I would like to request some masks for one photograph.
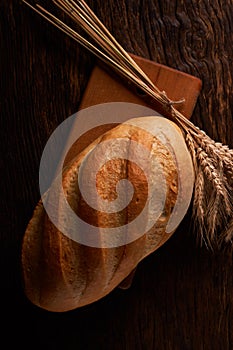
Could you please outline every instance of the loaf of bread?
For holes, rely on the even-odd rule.
[[[51,311],[66,311],[92,303],[108,294],[122,282],[136,267],[140,261],[160,247],[172,235],[187,211],[191,199],[194,181],[193,165],[181,132],[175,124],[163,117],[140,117],[128,121],[113,128],[94,141],[83,151],[75,156],[63,170],[62,179],[63,192],[69,207],[76,216],[80,218],[83,224],[75,223],[70,232],[66,232],[48,215],[43,200],[39,202],[25,232],[22,249],[22,265],[25,293],[34,304]],[[59,223],[71,222],[72,218],[67,216],[61,202],[55,209]],[[88,232],[88,226],[95,229],[92,237]],[[81,231],[87,222],[87,232]]]

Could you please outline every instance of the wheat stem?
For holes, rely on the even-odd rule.
[[[52,0],[52,2],[71,18],[75,23],[80,25],[91,37],[97,45],[97,47],[79,34],[73,29],[43,7],[38,4],[34,6],[24,0],[21,0],[52,24],[81,44],[116,71],[121,75],[131,81],[155,101],[160,104],[166,114],[170,116],[180,127],[183,131],[186,143],[190,152],[193,162],[196,180],[195,184],[193,204],[193,214],[196,220],[199,224],[202,240],[209,246],[219,238],[231,241],[233,234],[233,209],[233,151],[227,146],[213,140],[189,120],[184,117],[175,107],[177,103],[181,103],[182,101],[173,101],[167,96],[165,92],[158,89],[132,58],[122,47],[98,18],[83,0],[78,1],[70,0]],[[227,221],[229,224],[224,231]]]

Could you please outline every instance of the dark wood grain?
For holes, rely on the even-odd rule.
[[[136,273],[132,287],[126,291],[117,290],[95,304],[64,314],[53,314],[39,309],[30,304],[24,296],[20,272],[20,251],[23,234],[34,207],[39,198],[38,173],[40,158],[48,137],[59,123],[77,110],[95,60],[84,50],[35,15],[17,0],[1,0],[0,7],[1,126],[0,130],[1,154],[1,231],[0,235],[1,277],[1,314],[4,325],[1,336],[8,335],[8,348],[16,339],[17,345],[33,348],[56,349],[128,349],[170,350],[233,349],[232,321],[233,317],[233,263],[231,247],[213,253],[197,245],[190,224],[190,212],[174,236],[154,254],[141,263]],[[204,83],[192,120],[212,137],[233,147],[233,68],[232,48],[233,44],[233,0],[216,1],[198,0],[171,1],[141,0],[94,0],[88,2],[127,51],[200,77]]]

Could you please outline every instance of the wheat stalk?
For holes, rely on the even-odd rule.
[[[193,133],[191,129],[187,134],[185,139],[195,164],[195,171],[196,177],[194,193],[193,208],[193,212],[195,220],[198,225],[198,230],[201,230],[201,236],[203,241],[210,247],[214,244],[220,244],[224,241],[231,241],[233,234],[233,225],[232,221],[233,205],[232,171],[233,167],[233,156],[232,151],[228,147],[214,141],[202,131],[197,128],[197,132]]]
[[[193,214],[194,220],[198,227],[198,231],[202,241],[209,247],[216,243],[218,244],[223,241],[231,241],[233,236],[233,151],[227,146],[213,140],[178,111],[174,106],[184,101],[171,101],[164,91],[160,91],[130,56],[115,39],[107,29],[83,0],[78,1],[68,0],[51,0],[55,5],[70,17],[87,32],[97,45],[96,46],[83,37],[76,31],[62,21],[57,17],[38,4],[34,6],[23,0],[26,4],[52,24],[81,44],[116,71],[121,75],[131,81],[160,105],[166,114],[168,116],[178,124],[183,131],[186,143],[192,157],[196,178],[194,191],[193,206]]]

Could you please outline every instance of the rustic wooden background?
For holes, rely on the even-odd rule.
[[[233,349],[233,273],[232,246],[213,253],[197,245],[190,226],[190,212],[186,217],[175,235],[159,250],[141,263],[137,271],[132,287],[126,291],[116,290],[103,299],[89,306],[63,314],[50,313],[33,306],[23,294],[20,270],[20,249],[25,227],[39,198],[38,179],[39,161],[47,139],[58,124],[77,110],[95,59],[83,49],[34,14],[17,0],[0,0],[0,65],[1,81],[0,107],[1,125],[0,129],[1,155],[1,230],[0,234],[1,278],[1,317],[4,323],[1,327],[1,341],[6,334],[8,349],[14,340],[20,346],[43,349],[103,349],[122,350],[127,349],[170,350]],[[89,0],[88,2],[127,51],[156,61],[200,77],[204,84],[192,120],[212,137],[233,147],[233,54],[233,0],[180,0],[176,1],[166,0]]]

